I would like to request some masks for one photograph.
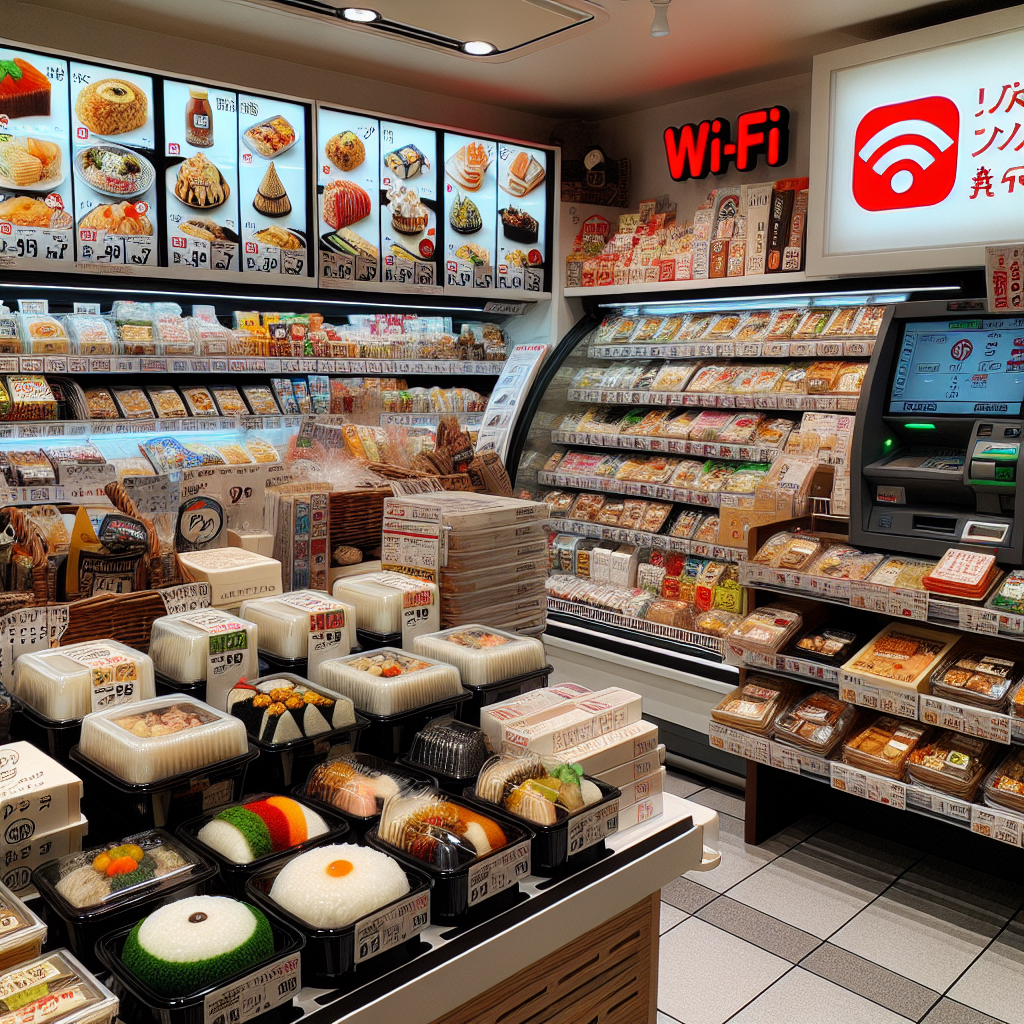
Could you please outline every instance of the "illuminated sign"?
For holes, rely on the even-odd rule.
[[[716,118],[678,127],[667,127],[664,132],[664,143],[671,177],[675,180],[702,179],[709,174],[722,174],[732,168],[742,173],[756,168],[759,156],[763,155],[767,166],[776,167],[786,163],[788,156],[789,134],[789,110],[781,106],[772,106],[742,113],[737,120],[736,138],[733,142],[730,122],[724,118]]]

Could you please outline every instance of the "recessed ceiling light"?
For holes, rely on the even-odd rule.
[[[462,44],[462,49],[466,54],[483,56],[496,52],[496,47],[489,42],[476,40],[477,41],[468,41]]]
[[[353,22],[366,23],[370,23],[379,20],[381,16],[378,12],[371,9],[351,7],[341,9],[342,18]]]

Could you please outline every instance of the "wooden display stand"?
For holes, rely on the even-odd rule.
[[[656,1021],[660,908],[660,890],[539,961],[433,1022],[437,1024],[638,1024]]]

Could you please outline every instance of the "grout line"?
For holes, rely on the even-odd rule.
[[[658,1007],[655,1012],[669,1018],[669,1020],[676,1022],[676,1024],[684,1024],[679,1019]]]

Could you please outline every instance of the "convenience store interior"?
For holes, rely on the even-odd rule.
[[[998,0],[692,3],[687,0],[376,0],[365,9],[312,0],[0,0],[0,130],[56,139],[67,171],[44,189],[46,148],[32,150],[27,188],[0,169],[0,340],[0,508],[106,502],[113,480],[133,488],[121,515],[172,507],[146,483],[215,465],[219,481],[176,494],[215,504],[221,541],[278,561],[282,589],[351,600],[350,575],[431,568],[433,632],[472,624],[544,643],[539,687],[557,694],[530,721],[487,736],[487,746],[593,763],[605,813],[551,871],[537,870],[543,843],[510,813],[506,842],[533,857],[492,873],[493,903],[460,875],[462,910],[402,926],[362,963],[353,940],[277,917],[274,971],[299,975],[261,1010],[217,1017],[224,987],[170,998],[160,1024],[365,1024],[396,1019],[446,1024],[1024,1024],[1024,491],[1016,477],[1024,410],[1024,243],[1015,203],[1024,191],[1022,91],[1011,56],[1024,41],[1024,6]],[[3,590],[36,589],[28,651],[135,635],[137,611],[107,614],[100,632],[72,605],[98,593],[205,585],[203,603],[245,619],[222,572],[182,568],[210,539],[184,534],[177,500],[128,571],[90,591],[77,568],[14,578],[0,555]],[[94,820],[58,856],[120,843],[131,831],[102,817],[108,780],[74,747],[88,719],[42,711],[18,690],[14,622],[1,618],[0,674],[27,740],[84,780],[82,809]],[[432,563],[384,511],[330,498],[388,486],[413,509],[431,505],[427,478],[523,502],[522,535],[495,517],[502,540],[458,551],[459,512],[435,499]],[[125,936],[85,943],[52,911],[44,919],[122,1005],[87,1022],[149,1024],[148,988],[125,981]],[[102,74],[151,91],[132,130],[100,130],[79,98]],[[90,446],[109,476],[34,477],[16,461],[45,444]],[[33,57],[63,101],[7,119],[3,83],[24,77],[13,55]],[[599,733],[618,730],[587,704],[589,690],[615,694],[640,737],[628,756],[602,757]],[[419,638],[353,621],[344,656],[397,647],[396,676]],[[140,182],[96,188],[88,153],[108,145],[141,160]],[[221,881],[206,890],[273,906],[271,895],[221,860]],[[562,701],[593,721],[567,739],[542,732]],[[396,746],[373,751],[416,772],[408,733],[372,719]],[[21,877],[30,910],[49,903],[36,848]],[[324,498],[324,564],[316,577],[314,514],[287,492]],[[241,781],[209,801],[206,778],[191,819],[243,798]],[[385,840],[340,811],[353,841],[390,856]],[[214,172],[209,203],[181,168],[182,156]],[[612,963],[601,983],[585,960],[588,940]],[[98,216],[121,218],[106,254],[96,239]],[[295,933],[307,966],[287,965],[280,935]],[[289,771],[266,791],[312,797]],[[19,400],[11,379],[41,381],[53,410],[33,390]],[[31,332],[34,320],[54,321],[64,349]],[[450,773],[445,800],[478,780]],[[166,594],[152,617],[185,614]],[[442,421],[459,435],[441,458]],[[130,348],[133,327],[160,344]],[[637,943],[627,957],[605,933]]]

